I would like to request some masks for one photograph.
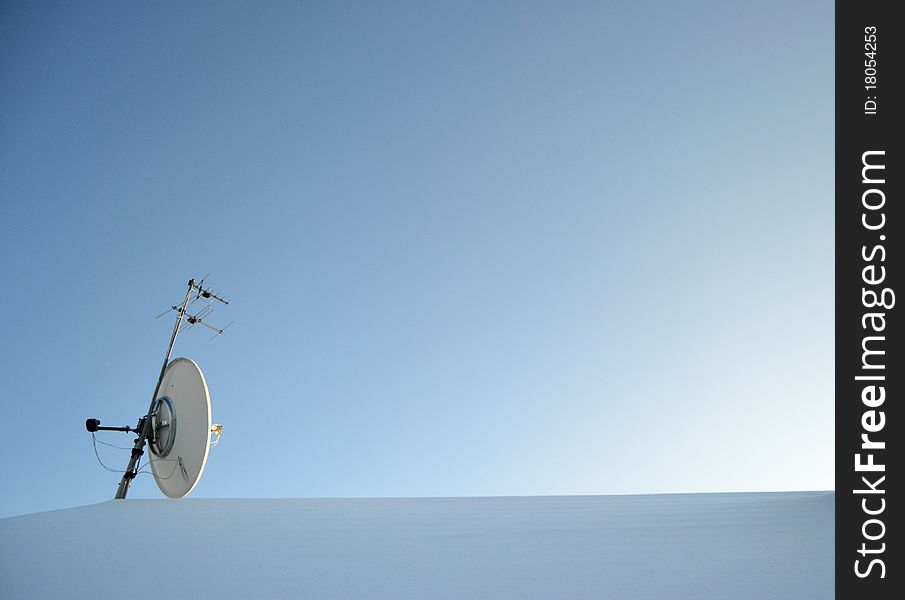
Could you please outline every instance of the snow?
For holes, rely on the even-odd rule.
[[[660,495],[373,499],[238,499],[124,500],[0,520],[0,598],[208,598],[531,599],[773,599],[832,599],[834,578],[834,492],[789,493],[678,494]]]

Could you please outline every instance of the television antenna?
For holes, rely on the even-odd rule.
[[[116,492],[115,499],[124,499],[140,468],[140,462],[147,442],[152,457],[149,461],[158,487],[167,497],[176,498],[185,496],[196,486],[205,466],[209,449],[218,442],[223,429],[222,425],[211,423],[210,397],[205,378],[195,362],[187,358],[169,360],[178,335],[181,331],[200,325],[213,331],[212,339],[223,333],[232,323],[220,328],[204,321],[213,311],[212,305],[216,301],[228,306],[229,301],[205,285],[206,276],[199,281],[190,280],[183,302],[161,313],[157,318],[172,312],[176,312],[176,320],[147,413],[140,419],[135,427],[101,427],[99,419],[86,419],[86,429],[93,434],[98,431],[118,431],[137,434],[128,464]],[[208,303],[199,310],[189,313],[187,306],[200,300]],[[216,440],[211,444],[211,434],[216,435]]]

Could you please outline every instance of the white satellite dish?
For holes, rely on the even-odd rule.
[[[169,498],[180,498],[190,493],[198,482],[206,464],[210,445],[211,425],[211,408],[209,391],[204,376],[196,363],[189,358],[177,358],[168,365],[161,383],[151,418],[151,434],[149,438],[151,468],[159,489]]]

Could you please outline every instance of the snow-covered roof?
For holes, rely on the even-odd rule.
[[[834,493],[828,492],[592,496],[371,499],[238,499],[124,500],[0,520],[0,596],[7,598],[164,598],[458,599],[699,599],[833,598]]]

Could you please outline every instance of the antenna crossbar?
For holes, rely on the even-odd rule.
[[[204,283],[209,274],[208,274],[197,283],[193,283],[192,289],[194,290],[194,298],[192,302],[201,299],[215,300],[227,305],[229,304],[229,301],[225,298],[213,292],[212,287],[205,287]]]

